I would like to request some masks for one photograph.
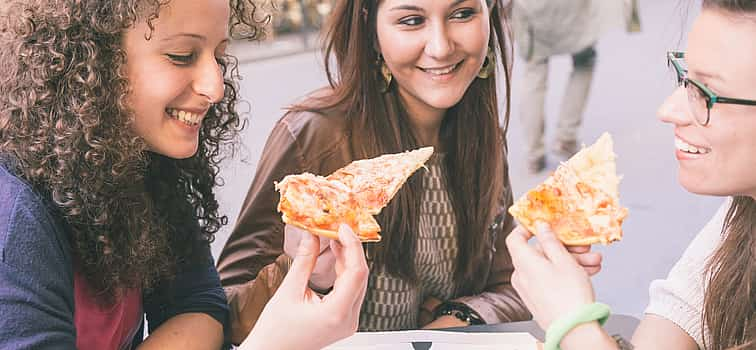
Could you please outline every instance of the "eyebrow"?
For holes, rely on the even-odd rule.
[[[203,35],[192,33],[179,33],[163,38],[162,41],[165,41],[173,39],[179,37],[189,37],[205,41],[206,39]]]
[[[178,33],[161,39],[161,41],[168,41],[174,39],[178,37],[188,37],[200,40],[201,41],[205,41],[207,40],[205,36],[199,34],[191,33]],[[219,45],[224,44],[230,42],[230,39],[227,37],[221,41]]]
[[[408,5],[404,4],[406,5],[400,5],[395,7],[391,9],[392,11],[401,10],[406,10],[419,11],[424,12],[424,9],[414,5]],[[456,6],[468,0],[455,0],[449,7],[451,8]]]

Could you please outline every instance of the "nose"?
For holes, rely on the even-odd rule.
[[[209,103],[213,104],[221,101],[224,96],[224,85],[223,72],[220,65],[216,60],[215,55],[209,55],[213,57],[202,59],[197,66],[198,67],[192,85],[194,92],[207,98]]]
[[[667,97],[657,111],[657,115],[660,121],[667,123],[673,124],[676,126],[685,126],[690,125],[693,121],[692,114],[685,87],[678,87],[671,95]]]
[[[445,58],[451,54],[454,50],[454,43],[448,32],[448,27],[444,24],[430,25],[429,32],[429,37],[425,47],[425,53],[429,56],[440,60]]]

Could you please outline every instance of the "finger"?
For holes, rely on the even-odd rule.
[[[320,248],[320,254],[322,255],[329,249],[330,245],[330,241],[332,241],[331,239],[323,236],[316,236],[319,238]]]
[[[336,257],[335,271],[337,278],[344,273],[345,269],[344,249],[340,242],[331,240],[331,249]],[[350,310],[357,313],[357,317],[361,306],[366,292],[367,286],[367,278],[361,287],[360,287],[354,302],[351,306]],[[336,282],[334,282],[334,289],[342,287],[336,287]]]
[[[311,286],[319,290],[323,290],[331,288],[336,278],[335,266],[336,262],[336,257],[333,251],[329,248],[322,252],[318,257],[310,279]]]
[[[517,226],[508,236],[506,239],[506,245],[509,251],[514,267],[518,269],[526,268],[529,264],[528,262],[537,259],[543,260],[541,254],[528,244],[528,239],[533,236],[531,233],[521,226]]]
[[[533,249],[540,255],[544,257],[546,257],[546,255],[543,249],[543,248],[539,242],[534,242],[536,243],[532,244]]]
[[[573,256],[578,263],[582,266],[586,267],[591,266],[600,266],[602,262],[603,258],[602,254],[598,252],[588,252],[590,253],[577,254],[573,254]]]
[[[306,233],[302,237],[291,266],[279,289],[279,293],[283,293],[291,297],[298,298],[302,298],[307,290],[310,277],[315,266],[319,249],[319,241],[312,234]]]
[[[601,265],[603,257],[600,253],[596,252],[589,252],[591,253],[577,254],[573,254],[573,256],[580,266],[582,266],[589,275],[592,276],[599,272],[601,269]]]
[[[591,251],[591,245],[579,245],[577,246],[566,246],[566,249],[571,253],[576,254],[580,254],[587,253]]]
[[[295,257],[297,253],[297,250],[304,234],[308,233],[307,231],[303,230],[292,225],[286,224],[284,227],[284,252],[290,257]]]
[[[337,274],[343,273],[344,267],[344,257],[343,248],[339,241],[333,240],[330,243],[330,251],[334,254],[335,260],[335,270]]]
[[[355,301],[352,306],[352,310],[356,310],[356,316],[358,317],[366,292],[368,283],[368,278],[365,278],[363,284],[360,288],[360,292],[355,299]],[[361,241],[359,245],[361,249],[360,254],[362,258],[361,259],[364,263],[364,267],[367,271],[368,276],[369,274],[369,268],[367,265],[367,261],[364,255],[365,251]],[[344,249],[340,242],[334,242],[335,246],[337,246],[343,254]],[[340,271],[342,274],[345,268],[344,263],[340,264]],[[344,260],[342,258],[342,263]]]
[[[525,286],[525,281],[523,280],[521,271],[517,270],[514,270],[511,276],[511,282],[512,286],[518,294],[523,302],[530,308],[529,299],[529,294],[527,289]]]
[[[336,304],[336,307],[353,309],[357,304],[361,305],[364,295],[367,283],[368,269],[362,245],[357,237],[347,225],[341,225],[339,229],[339,247],[333,250],[337,258],[337,278],[334,284],[334,289],[329,295],[328,301]]]
[[[556,236],[551,229],[548,224],[539,221],[536,225],[536,232],[534,233],[547,258],[552,261],[564,262],[568,260],[574,263],[574,259],[571,258],[569,253],[566,249],[562,242],[558,240]]]
[[[589,275],[587,276],[593,276],[597,274],[601,271],[601,266],[597,266],[595,267],[583,267],[584,271]]]

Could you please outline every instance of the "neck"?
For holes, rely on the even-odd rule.
[[[417,120],[410,116],[410,121],[412,129],[415,134],[419,139],[421,146],[432,146],[438,150],[440,143],[440,122],[437,123],[433,122],[429,122],[426,120]]]
[[[419,139],[421,146],[433,146],[436,150],[440,150],[440,130],[443,119],[447,110],[434,108],[427,105],[421,105],[417,103],[407,103],[408,101],[402,97],[401,101],[407,113],[412,130]]]

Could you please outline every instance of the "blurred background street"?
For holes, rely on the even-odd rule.
[[[722,202],[721,198],[700,197],[685,192],[677,183],[677,167],[674,155],[672,127],[659,122],[654,112],[674,86],[666,67],[665,52],[671,49],[685,49],[685,33],[696,14],[686,3],[674,0],[654,1],[640,2],[642,32],[629,34],[620,29],[603,36],[596,47],[598,59],[593,85],[580,135],[583,143],[590,144],[605,130],[613,135],[618,156],[618,172],[624,176],[620,189],[621,203],[629,208],[629,215],[624,225],[625,238],[612,246],[594,248],[604,252],[604,269],[594,280],[599,300],[613,306],[613,312],[641,316],[648,300],[648,287],[651,280],[664,277],[690,241]],[[327,84],[315,34],[302,34],[294,31],[282,33],[264,43],[235,43],[231,50],[240,57],[241,93],[248,104],[241,107],[249,121],[243,135],[244,150],[235,159],[228,161],[221,173],[226,184],[218,189],[222,212],[229,217],[229,225],[219,232],[212,246],[213,254],[217,257],[234,223],[256,169],[256,165],[268,134],[274,124],[283,114],[283,108],[310,91]],[[528,174],[525,162],[523,135],[518,113],[520,64],[515,54],[512,107],[508,133],[510,175],[516,197],[544,179],[558,165],[552,156],[549,162],[549,170],[538,175]],[[552,60],[547,97],[547,147],[555,123],[563,88],[571,68],[569,56]],[[310,27],[318,25],[316,16],[308,19]],[[319,5],[315,11],[327,11],[327,5]]]

